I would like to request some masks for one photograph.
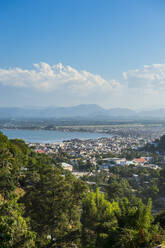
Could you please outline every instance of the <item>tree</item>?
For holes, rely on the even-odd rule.
[[[18,180],[20,175],[20,170],[22,163],[23,163],[21,159],[18,155],[22,153],[19,150],[19,149],[9,142],[7,138],[0,133],[0,193],[3,197],[6,200],[13,191],[18,184]]]
[[[112,232],[116,230],[118,226],[118,222],[116,216],[117,212],[119,214],[120,211],[118,203],[116,202],[111,203],[105,199],[104,194],[99,191],[97,188],[96,192],[91,192],[87,194],[86,198],[83,203],[82,223],[83,225],[82,239],[83,247],[100,247],[98,248],[104,247],[108,239]]]
[[[132,206],[128,200],[129,199],[124,199],[123,201],[122,199],[120,206],[121,210],[121,214],[122,215],[118,216],[119,222],[119,228],[116,234],[115,244],[114,247],[140,248],[147,247],[153,247],[157,240],[158,230],[158,226],[153,223],[154,219],[151,213],[152,203],[151,199],[149,199],[147,205],[144,205],[141,200],[138,201],[136,205]]]
[[[28,219],[24,219],[22,215],[24,213],[23,212],[22,208],[18,205],[17,200],[15,197],[14,199],[6,201],[8,202],[3,203],[1,200],[0,205],[0,247],[3,248],[31,248],[35,247],[35,233],[30,231]]]
[[[108,184],[106,187],[106,190],[108,197],[109,200],[116,200],[120,199],[124,197],[128,197],[132,195],[132,189],[128,181],[128,180],[122,178],[122,179],[118,177],[113,176],[115,177],[110,177]]]
[[[72,247],[72,245],[78,243],[81,229],[80,216],[81,208],[80,208],[82,199],[87,189],[84,182],[78,180],[69,173],[62,176],[60,170],[51,166],[45,166],[40,171],[40,176],[38,181],[32,183],[28,187],[24,196],[21,200],[25,205],[26,209],[26,215],[31,217],[31,225],[34,231],[37,232],[37,238],[36,242],[38,247],[60,247],[62,248],[67,247]],[[50,236],[49,240],[46,239]]]

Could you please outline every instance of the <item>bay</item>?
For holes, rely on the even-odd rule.
[[[93,132],[89,132],[73,131],[74,132],[66,131],[61,131],[53,130],[55,131],[45,130],[36,130],[16,129],[1,129],[1,132],[5,135],[10,139],[16,139],[14,138],[22,139],[26,142],[31,143],[51,143],[62,142],[65,140],[78,139],[82,140],[91,139],[96,139],[104,137],[111,137],[111,134]]]

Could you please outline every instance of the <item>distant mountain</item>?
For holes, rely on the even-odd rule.
[[[136,112],[132,110],[125,108],[115,108],[107,110],[107,114],[110,116],[120,117],[124,116],[128,117],[129,116],[135,116],[136,114]]]
[[[51,107],[47,108],[44,110],[43,111],[44,116],[57,118],[66,117],[88,117],[96,115],[96,114],[104,112],[104,109],[97,105],[93,104],[85,104],[83,105],[79,105],[71,107]]]
[[[38,116],[42,116],[42,114],[43,110],[35,109],[31,109],[17,108],[19,107],[15,108],[14,107],[12,108],[0,108],[0,117],[1,119],[8,118],[34,118],[35,116],[40,117]]]
[[[146,111],[141,111],[139,114],[139,116],[144,117],[154,117],[157,118],[155,117],[162,118],[164,119],[165,117],[165,108],[160,108],[162,109],[158,109]]]
[[[48,107],[39,109],[31,108],[14,108],[16,107],[10,108],[0,108],[0,117],[1,119],[8,118],[55,118],[64,118],[83,117],[89,117],[104,113],[104,109],[97,105],[93,104],[85,105],[79,105],[71,107]]]
[[[165,108],[154,110],[137,112],[127,108],[117,108],[105,109],[95,104],[81,104],[83,105],[79,105],[71,107],[57,107],[35,108],[21,108],[17,107],[9,108],[0,108],[0,118],[3,119],[12,119],[31,118],[35,119],[38,118],[42,119],[47,118],[52,118],[56,119],[63,118],[87,118],[89,119],[94,118],[98,120],[99,119],[107,119],[105,118],[112,119],[134,119],[132,120],[139,119],[150,119],[154,118],[165,119]]]

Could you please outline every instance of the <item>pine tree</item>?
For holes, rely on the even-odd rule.
[[[117,202],[110,203],[110,202],[106,200],[104,194],[99,191],[97,188],[96,193],[92,192],[89,193],[83,203],[83,211],[82,218],[83,228],[82,239],[84,247],[104,247],[104,246],[112,232],[116,230],[118,226],[118,222],[116,216],[116,214],[120,212],[119,206]]]

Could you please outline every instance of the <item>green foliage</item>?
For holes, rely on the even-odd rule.
[[[81,200],[86,191],[86,187],[84,183],[75,179],[75,178],[70,175],[62,176],[59,169],[44,166],[42,172],[38,181],[34,184],[29,187],[26,193],[22,199],[22,202],[24,202],[26,209],[26,214],[31,217],[31,223],[33,230],[37,232],[37,240],[39,247],[44,244],[47,236],[50,235],[51,237],[51,242],[62,247],[68,247],[69,243],[76,242],[78,234],[79,234],[81,229],[80,216],[80,212]]]
[[[28,220],[28,219],[23,218],[22,214],[23,214],[21,207],[18,204],[16,199],[12,199],[4,203],[0,201],[0,247],[3,248],[31,248],[35,247],[35,233],[30,231]]]
[[[149,199],[147,205],[144,205],[141,200],[138,201],[136,205],[132,206],[130,202],[126,199],[125,199],[120,202],[121,211],[121,216],[119,216],[119,224],[120,228],[116,234],[116,240],[117,246],[115,244],[114,247],[118,247],[118,246],[123,247],[133,248],[146,247],[153,247],[157,240],[158,230],[158,226],[154,224],[153,223],[154,219],[151,213],[152,204],[151,199]]]
[[[20,149],[15,145],[13,145],[13,143],[8,141],[8,139],[0,133],[0,193],[6,200],[10,195],[12,191],[18,186],[18,182],[21,170],[22,165],[23,167],[24,161],[24,155]]]
[[[103,247],[103,246],[106,242],[110,234],[116,230],[118,225],[118,220],[117,222],[116,214],[120,214],[120,211],[118,203],[116,202],[111,203],[105,199],[104,194],[99,191],[99,189],[97,189],[96,193],[92,192],[87,194],[86,198],[83,203],[83,214],[82,218],[83,228],[82,239],[84,247]]]
[[[129,183],[126,179],[122,179],[115,177],[110,177],[108,184],[106,187],[106,191],[108,195],[108,199],[111,200],[116,200],[120,199],[124,197],[128,197],[132,195],[132,189]]]
[[[160,224],[161,227],[165,229],[165,210],[158,212],[155,216],[155,222]]]
[[[29,149],[22,140],[9,140],[0,132],[0,248],[40,248],[106,248],[148,248],[152,247],[159,242],[159,238],[162,234],[164,226],[164,213],[157,215],[154,224],[154,219],[151,213],[152,203],[150,199],[145,204],[133,194],[133,186],[138,189],[137,195],[140,196],[145,192],[145,198],[151,195],[154,200],[158,194],[163,196],[164,188],[164,181],[165,169],[158,172],[144,169],[140,170],[134,166],[126,167],[115,167],[110,169],[109,177],[101,172],[96,181],[102,183],[101,190],[105,190],[105,194],[98,189],[94,192],[90,192],[85,182],[75,178],[70,172],[63,170],[60,166],[59,162],[64,159],[68,159],[67,155],[63,154],[56,159],[42,154],[38,154]],[[138,182],[132,180],[132,173],[137,173],[140,179]],[[144,187],[146,179],[151,181],[152,185]],[[91,164],[88,162],[88,169],[91,170]],[[162,229],[160,231],[158,223],[160,223]],[[22,193],[18,195],[19,190]]]

